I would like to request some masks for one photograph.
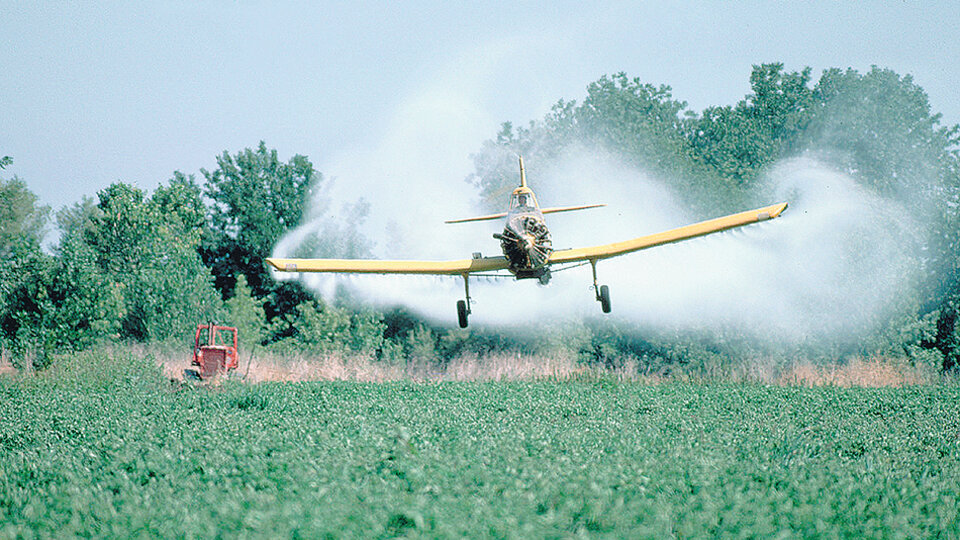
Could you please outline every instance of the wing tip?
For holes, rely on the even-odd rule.
[[[764,221],[778,217],[788,208],[788,203],[784,202],[785,203],[776,204],[759,210],[757,217],[757,221]]]
[[[285,259],[271,258],[266,258],[265,261],[268,265],[272,266],[275,270],[280,271],[291,271],[287,268],[291,265],[288,263],[284,264],[286,260]],[[297,267],[294,263],[293,268]]]

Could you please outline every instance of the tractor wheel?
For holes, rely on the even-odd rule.
[[[457,302],[458,321],[460,328],[466,328],[468,325],[468,314],[466,306],[466,303],[463,299]]]
[[[600,300],[601,306],[603,313],[610,313],[611,309],[611,304],[609,291],[609,287],[606,285],[602,285],[600,288]]]

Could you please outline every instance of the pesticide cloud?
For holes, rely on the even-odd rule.
[[[883,199],[859,187],[854,179],[814,159],[799,158],[783,162],[770,169],[764,181],[773,198],[757,205],[788,201],[791,207],[779,219],[673,245],[656,248],[598,263],[599,282],[610,286],[614,320],[663,329],[701,329],[721,325],[738,328],[753,336],[799,343],[873,331],[904,294],[916,270],[917,225],[897,201]],[[422,92],[401,107],[379,144],[340,157],[321,169],[333,181],[318,196],[304,225],[287,235],[275,248],[273,256],[350,256],[351,224],[357,224],[358,199],[369,212],[356,231],[371,242],[368,257],[436,260],[469,258],[473,252],[499,256],[499,242],[490,236],[503,226],[499,221],[446,225],[443,220],[482,214],[476,189],[463,180],[474,170],[470,158],[496,124],[468,94],[458,98],[455,88]],[[660,179],[625,165],[607,153],[582,148],[570,150],[551,164],[528,163],[528,180],[544,207],[607,202],[606,208],[546,216],[556,248],[579,247],[628,239],[720,216],[692,213]],[[526,325],[554,320],[566,321],[601,317],[599,304],[594,300],[589,266],[557,272],[546,288],[531,280],[471,278],[472,325]],[[440,324],[456,325],[455,302],[463,297],[463,279],[447,277],[300,274],[275,274],[283,279],[300,279],[328,301],[358,300],[383,307],[404,306]],[[333,232],[345,242],[304,253],[310,236]]]

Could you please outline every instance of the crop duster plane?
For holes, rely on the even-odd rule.
[[[457,302],[458,323],[461,328],[467,327],[471,306],[468,277],[506,270],[518,279],[537,279],[544,285],[549,282],[551,269],[556,266],[557,270],[575,265],[590,264],[592,268],[594,293],[604,313],[612,311],[608,285],[598,285],[596,265],[599,261],[645,249],[690,239],[778,217],[788,207],[786,202],[710,220],[620,242],[575,249],[554,249],[551,237],[544,218],[545,214],[594,208],[606,205],[598,204],[540,209],[533,191],[527,186],[522,157],[520,157],[520,184],[511,194],[509,207],[506,212],[463,219],[449,220],[444,223],[458,223],[506,218],[503,231],[492,236],[500,241],[503,256],[485,257],[476,252],[471,259],[443,261],[395,260],[266,258],[266,262],[279,271],[300,272],[386,274],[418,274],[460,276],[464,279],[465,299]]]

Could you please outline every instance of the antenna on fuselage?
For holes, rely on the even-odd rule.
[[[519,160],[520,172],[520,188],[527,188],[526,183],[525,172],[522,155],[518,155]]]

